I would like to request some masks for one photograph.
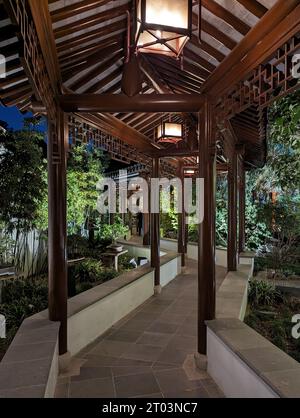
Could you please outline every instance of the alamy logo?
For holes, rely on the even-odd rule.
[[[6,78],[6,60],[4,55],[0,54],[0,78]]]
[[[300,337],[300,314],[296,315],[294,315],[291,322],[296,324],[292,329],[292,337],[295,339],[299,339]]]
[[[295,78],[299,79],[300,77],[300,54],[295,54],[292,58],[292,77]]]
[[[0,314],[0,339],[2,339],[6,338],[6,321],[5,316]]]

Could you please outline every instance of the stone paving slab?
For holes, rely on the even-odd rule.
[[[161,294],[154,296],[143,305],[113,327],[103,336],[76,356],[72,361],[76,364],[69,374],[60,377],[56,391],[56,397],[82,398],[88,398],[92,397],[131,398],[147,397],[152,398],[206,398],[225,397],[207,373],[198,371],[193,363],[193,355],[196,351],[197,339],[197,263],[188,259],[187,269],[164,288]],[[217,267],[217,288],[219,288],[226,275],[226,269]]]

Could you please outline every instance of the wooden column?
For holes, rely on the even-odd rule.
[[[228,271],[237,271],[237,257],[238,253],[237,248],[237,228],[238,224],[237,221],[238,187],[238,165],[237,154],[236,150],[234,150],[231,157],[228,172],[228,234],[227,255]]]
[[[245,222],[246,196],[246,179],[244,166],[242,161],[240,167],[239,186],[239,253],[242,253],[245,249]]]
[[[180,162],[178,168],[178,172],[177,174],[181,181],[182,185],[182,195],[181,197],[182,209],[181,213],[178,213],[178,253],[181,254],[181,264],[183,268],[185,265],[185,258],[186,248],[185,241],[186,237],[185,233],[186,225],[185,219],[184,202],[184,170],[182,162]]]
[[[204,179],[204,217],[203,221],[199,226],[198,261],[198,338],[198,350],[200,354],[206,354],[207,344],[206,328],[205,321],[215,319],[215,194],[216,172],[216,158],[215,139],[214,124],[213,107],[206,96],[205,102],[199,115],[199,131],[200,135],[199,142],[199,176]]]
[[[148,213],[144,213],[144,224],[143,245],[149,246],[151,244],[150,233],[150,207],[151,197],[150,184],[150,180],[147,176],[146,178],[148,183]]]
[[[59,336],[59,355],[67,353],[67,274],[66,227],[66,156],[68,140],[68,136],[66,116],[63,112],[57,110],[57,121],[48,120],[48,204],[49,208],[48,231],[48,259],[49,303],[49,319],[52,321],[61,321]]]
[[[160,282],[160,216],[159,212],[157,213],[153,213],[152,202],[157,199],[159,200],[159,190],[154,191],[151,187],[151,248],[151,265],[155,270],[155,286],[159,290]],[[159,168],[160,164],[159,158],[152,158],[152,178],[159,178],[159,174],[160,170]],[[157,193],[158,195],[154,196],[154,193]]]

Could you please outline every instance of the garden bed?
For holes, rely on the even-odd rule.
[[[253,280],[250,284],[248,310],[245,319],[245,323],[300,363],[300,339],[293,338],[292,333],[292,329],[295,324],[291,321],[294,315],[300,314],[300,298],[291,295],[287,295],[275,288],[275,286],[264,281]]]
[[[3,357],[24,319],[46,309],[48,305],[48,290],[47,275],[41,277],[10,280],[5,282],[2,289],[2,302],[0,305],[0,313],[6,317],[7,335],[5,339],[0,339],[0,362]],[[104,267],[100,261],[95,259],[87,258],[76,264],[69,267],[68,282],[68,296],[73,297],[87,290],[109,281],[129,270],[133,268],[129,262],[132,257],[125,255],[120,257],[119,266],[119,273],[111,268]]]

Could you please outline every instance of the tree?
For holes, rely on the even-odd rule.
[[[78,233],[89,224],[93,224],[96,216],[96,207],[98,196],[98,192],[96,186],[102,176],[103,168],[103,156],[101,152],[95,149],[90,149],[85,145],[81,145],[73,148],[68,161],[67,174],[67,210],[68,232],[71,234]]]
[[[47,184],[45,180],[46,162],[43,158],[42,143],[43,139],[41,134],[33,131],[9,131],[0,135],[0,220],[5,223],[7,229],[11,231],[15,229],[22,230],[27,230],[36,226],[37,216],[39,206],[44,199],[47,193]]]

